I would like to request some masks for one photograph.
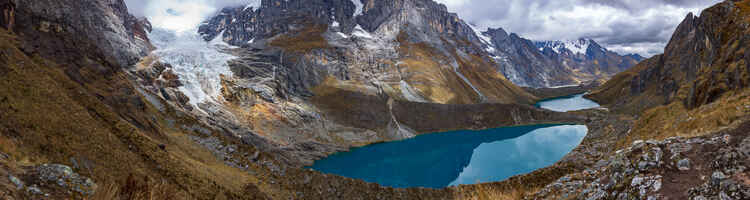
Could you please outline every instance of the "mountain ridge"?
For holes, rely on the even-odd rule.
[[[592,39],[581,38],[577,40],[561,41],[534,41],[523,38],[514,33],[507,33],[503,28],[489,29],[482,33],[492,38],[491,44],[493,51],[489,52],[497,62],[500,71],[516,84],[527,87],[554,87],[585,84],[596,81],[605,81],[615,74],[625,70],[641,61],[642,57],[638,56],[623,56],[602,47]]]

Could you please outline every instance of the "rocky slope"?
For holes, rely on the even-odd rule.
[[[612,145],[619,149],[600,164],[588,166],[584,171],[567,176],[545,187],[536,198],[556,199],[573,197],[596,199],[746,199],[750,193],[747,168],[747,140],[750,117],[750,90],[748,84],[750,67],[748,63],[747,43],[750,32],[750,0],[732,0],[720,3],[704,10],[699,17],[690,13],[678,27],[663,54],[647,59],[631,69],[617,75],[596,90],[589,96],[610,108],[612,114],[619,113],[632,119],[634,125]]]
[[[259,61],[282,66],[285,73],[280,74],[288,94],[307,96],[312,95],[310,89],[322,83],[330,76],[337,81],[383,93],[394,98],[419,102],[450,103],[464,104],[485,102],[508,103],[531,103],[535,98],[513,84],[496,71],[493,62],[482,49],[482,44],[471,28],[454,14],[447,12],[446,6],[427,0],[361,1],[342,0],[336,1],[294,1],[262,1],[259,8],[249,7],[227,8],[199,28],[199,32],[209,41],[221,33],[220,38],[231,45],[240,46],[265,47],[263,52],[279,59]],[[257,66],[243,66],[250,69]]]
[[[582,39],[570,41],[532,41],[521,37],[514,33],[509,34],[501,28],[496,29],[490,29],[480,34],[486,38],[489,53],[496,61],[499,69],[508,79],[521,86],[532,87],[551,87],[577,85],[597,81],[605,81],[614,75],[631,67],[644,59],[639,55],[620,55],[604,48],[591,39]]]
[[[740,91],[747,87],[750,80],[747,48],[748,28],[748,6],[746,1],[726,1],[703,11],[699,17],[689,14],[678,27],[662,55],[658,55],[615,77],[590,96],[610,106],[637,112],[660,105],[668,104],[672,102],[682,102],[686,108],[694,108],[714,102],[727,92]]]
[[[747,89],[750,80],[747,48],[748,44],[749,31],[748,1],[726,1],[703,11],[699,18],[690,13],[678,27],[662,55],[658,55],[643,62],[633,68],[614,77],[591,94],[591,98],[600,102],[616,112],[639,116],[639,121],[628,141],[636,140],[640,137],[651,138],[655,137],[664,138],[671,136],[697,136],[709,132],[736,126],[740,122],[746,119]]]
[[[690,138],[673,137],[663,140],[636,141],[625,149],[618,151],[608,158],[599,162],[594,166],[579,173],[575,173],[564,176],[542,189],[535,195],[533,199],[568,199],[573,198],[586,199],[750,199],[750,175],[747,171],[750,158],[750,135],[746,133],[750,128],[750,123],[746,123],[738,128],[730,131],[720,132],[709,136]]]

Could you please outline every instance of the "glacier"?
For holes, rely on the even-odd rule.
[[[171,64],[174,71],[178,76],[183,85],[177,88],[189,98],[189,103],[198,109],[200,103],[215,102],[219,102],[223,99],[220,93],[221,89],[221,80],[222,76],[231,77],[232,73],[228,66],[227,61],[237,58],[235,56],[222,52],[225,49],[237,48],[229,45],[223,41],[220,36],[208,42],[204,41],[196,31],[188,31],[178,32],[159,28],[155,28],[148,36],[151,40],[153,44],[157,49],[151,53],[158,58],[161,62]]]

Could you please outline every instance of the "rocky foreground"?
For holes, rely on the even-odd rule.
[[[712,199],[750,199],[750,173],[746,172],[750,164],[750,123],[745,123],[739,128],[702,137],[689,138],[674,137],[663,140],[637,141],[627,148],[616,151],[613,155],[599,161],[595,165],[580,172],[570,174],[560,178],[542,189],[530,199],[567,199],[571,198],[582,199],[695,199],[699,200]]]

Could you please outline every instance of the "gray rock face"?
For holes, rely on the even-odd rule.
[[[429,0],[361,0],[362,9],[350,0],[318,1],[271,1],[262,1],[260,8],[248,7],[225,8],[216,16],[210,19],[200,27],[199,31],[206,40],[211,40],[220,34],[223,40],[235,46],[240,46],[272,37],[278,34],[300,29],[311,24],[326,24],[331,31],[349,35],[358,29],[373,33],[384,33],[394,40],[399,31],[405,30],[411,33],[409,39],[417,42],[440,43],[440,38],[454,38],[467,41],[470,45],[453,45],[468,54],[488,55],[495,58],[488,62],[498,62],[497,68],[509,79],[520,86],[546,87],[575,84],[602,78],[606,78],[632,66],[643,58],[637,55],[622,56],[602,48],[591,40],[580,40],[585,43],[584,54],[577,54],[565,47],[542,47],[555,44],[554,42],[536,43],[513,34],[509,34],[501,29],[491,29],[484,33],[479,32],[458,18],[456,14],[448,12],[445,6]],[[594,75],[600,72],[604,75]]]
[[[678,169],[683,171],[691,169],[690,168],[690,160],[686,158],[679,161],[678,161],[677,165]]]
[[[54,51],[77,51],[103,54],[107,61],[115,65],[125,67],[135,64],[141,57],[146,55],[151,47],[145,34],[144,21],[136,18],[128,13],[127,8],[123,0],[74,0],[68,1],[46,0],[18,1],[15,18],[18,32],[23,32],[28,44],[42,53],[59,56]]]
[[[446,6],[430,0],[332,0],[328,1],[290,0],[283,1],[275,0],[263,0],[260,8],[244,7],[225,8],[216,16],[206,21],[199,29],[205,40],[211,40],[221,33],[224,40],[230,44],[240,46],[254,40],[264,39],[293,30],[300,29],[303,25],[316,24],[323,24],[347,34],[352,33],[358,25],[367,32],[374,32],[380,29],[400,29],[402,24],[409,24],[425,32],[432,32],[459,37],[479,46],[479,39],[474,33],[470,26],[458,18],[457,14],[448,12]],[[363,4],[363,8],[358,8],[353,1],[359,1]]]
[[[494,49],[488,51],[495,59],[501,72],[509,79],[519,85],[533,87],[549,87],[565,85],[578,84],[599,79],[606,79],[633,66],[644,59],[639,55],[620,55],[604,48],[591,39],[582,39],[564,42],[560,41],[539,41],[535,42],[521,37],[514,33],[509,34],[501,28],[496,29],[490,29],[482,34],[492,39],[490,44]]]
[[[10,182],[14,184],[18,190],[20,190],[24,188],[24,184],[23,181],[22,181],[16,177],[12,175],[8,175],[8,180],[9,178]]]
[[[687,139],[676,137],[669,138],[663,141],[636,141],[629,147],[616,151],[609,159],[611,164],[604,166],[597,166],[592,169],[587,169],[582,172],[570,174],[548,185],[535,196],[528,199],[560,199],[560,197],[570,196],[580,199],[599,198],[601,193],[593,191],[602,190],[608,194],[607,198],[622,199],[745,199],[750,198],[750,188],[746,183],[748,157],[738,152],[741,148],[743,142],[730,142],[736,139],[741,141],[750,137],[747,131],[750,127],[749,123],[725,135],[716,135]],[[662,148],[677,155],[658,153]],[[662,159],[665,164],[648,164]]]
[[[37,167],[36,170],[38,174],[38,179],[43,183],[55,183],[58,187],[66,188],[72,191],[85,195],[90,195],[94,193],[96,189],[97,185],[89,178],[83,177],[73,171],[71,167],[65,165],[55,164],[45,164]]]

